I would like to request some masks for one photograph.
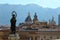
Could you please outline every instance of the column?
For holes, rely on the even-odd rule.
[[[35,40],[35,36],[33,36],[33,40]]]

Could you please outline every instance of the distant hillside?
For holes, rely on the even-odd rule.
[[[44,8],[38,5],[34,4],[22,5],[14,5],[4,4],[0,4],[0,25],[10,25],[11,12],[14,11],[18,12],[17,13],[17,26],[20,22],[24,22],[24,21],[27,16],[29,11],[31,14],[31,18],[33,19],[35,11],[37,13],[39,21],[43,21],[44,20],[48,22],[48,20],[52,18],[53,15],[55,18],[55,20],[58,24],[58,16],[60,13],[60,8],[53,9],[49,8]]]

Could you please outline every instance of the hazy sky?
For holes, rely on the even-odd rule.
[[[41,6],[51,8],[55,8],[60,7],[60,0],[0,0],[0,3],[3,4],[7,3],[10,4],[20,4],[24,5],[29,4],[37,4]]]

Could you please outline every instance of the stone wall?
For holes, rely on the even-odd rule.
[[[18,40],[49,40],[56,39],[60,39],[60,32],[42,32],[38,31],[40,32],[34,31],[17,31],[18,35],[19,33],[20,39]],[[0,30],[0,40],[8,40],[8,35],[9,37],[10,31],[9,30]]]

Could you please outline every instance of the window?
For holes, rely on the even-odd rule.
[[[29,37],[29,40],[33,40],[33,38],[31,37]]]
[[[46,38],[46,36],[43,37]]]
[[[52,39],[52,36],[49,38]]]
[[[35,37],[35,40],[37,40],[37,37]]]
[[[36,39],[34,40],[40,40],[40,37],[38,36],[34,38]]]
[[[42,38],[41,40],[43,40]]]

